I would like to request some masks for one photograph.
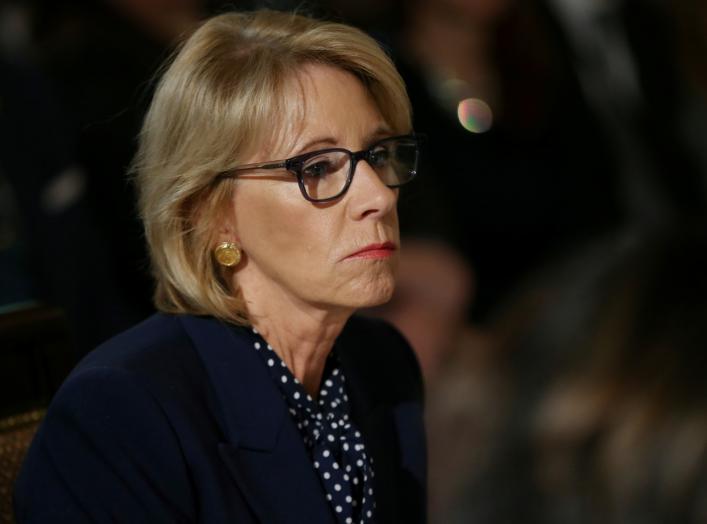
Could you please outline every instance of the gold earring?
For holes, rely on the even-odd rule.
[[[241,249],[233,242],[223,242],[218,244],[214,250],[214,256],[217,262],[222,266],[231,267],[235,266],[240,262],[242,255]]]

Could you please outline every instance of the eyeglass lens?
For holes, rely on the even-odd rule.
[[[307,195],[314,200],[330,199],[339,195],[345,190],[351,172],[351,156],[347,151],[334,150],[316,155],[305,160],[300,167],[301,178]],[[417,153],[417,142],[413,139],[405,138],[401,139],[383,141],[370,148],[364,158],[376,172],[384,184],[390,187],[397,187],[411,180],[416,175]]]

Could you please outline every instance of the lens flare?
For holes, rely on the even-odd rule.
[[[474,98],[467,98],[458,103],[457,113],[460,124],[467,130],[474,133],[483,133],[487,131],[491,128],[493,120],[492,110],[487,103],[480,99]]]

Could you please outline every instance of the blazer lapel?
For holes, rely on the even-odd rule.
[[[374,483],[377,522],[394,522],[398,519],[393,518],[397,504],[397,478],[398,458],[395,451],[398,447],[396,430],[391,413],[392,406],[386,400],[381,388],[385,388],[385,384],[373,384],[371,380],[371,370],[366,368],[372,363],[361,362],[358,358],[356,342],[341,336],[337,342],[342,369],[346,379],[352,419],[363,435],[366,448],[373,459]]]
[[[307,453],[301,435],[287,413],[286,405],[253,346],[255,339],[246,328],[233,327],[210,317],[183,316],[179,317],[203,362],[216,396],[225,441],[219,445],[219,453],[234,480],[245,495],[251,508],[261,522],[280,524],[307,522],[335,523],[332,510]]]
[[[389,355],[400,348],[386,347],[387,343],[400,344],[399,340],[386,336],[378,336],[374,330],[364,339],[356,328],[349,331],[345,330],[337,341],[337,350],[348,386],[347,388],[353,420],[363,434],[364,440],[373,462],[377,522],[421,522],[425,520],[424,488],[426,459],[421,407],[420,402],[410,397],[408,392],[401,394],[395,383],[397,377],[389,371],[396,368]],[[420,508],[411,512],[405,508]]]

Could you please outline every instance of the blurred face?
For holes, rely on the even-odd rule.
[[[399,244],[397,210],[397,190],[386,187],[366,161],[359,161],[349,191],[338,199],[328,203],[312,203],[303,198],[295,177],[282,170],[238,177],[234,191],[230,235],[239,243],[244,253],[244,259],[234,273],[235,284],[240,288],[252,313],[273,310],[272,305],[347,311],[386,302],[392,294]],[[303,120],[288,133],[287,144],[257,152],[247,163],[283,159],[316,150],[338,147],[359,151],[392,134],[361,82],[351,74],[329,66],[311,65],[306,68],[291,89],[296,103],[303,104]]]

